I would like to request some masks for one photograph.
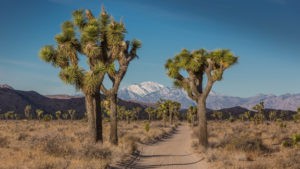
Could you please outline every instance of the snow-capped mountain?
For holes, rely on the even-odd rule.
[[[233,107],[240,106],[251,110],[253,106],[263,100],[266,108],[278,109],[289,110],[295,111],[300,105],[300,94],[287,94],[278,96],[274,95],[267,95],[261,94],[251,97],[245,98],[229,96],[223,95],[212,91],[209,96],[207,100],[207,107],[211,109],[220,109]],[[131,85],[119,91],[119,96],[121,99],[149,103],[154,103],[162,99],[167,99],[176,101],[180,102],[183,108],[187,108],[191,105],[195,105],[195,102],[188,97],[185,91],[176,88],[166,87],[158,83],[154,82],[143,82],[143,83]]]

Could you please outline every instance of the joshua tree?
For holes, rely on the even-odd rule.
[[[250,112],[251,111],[246,111],[246,113],[245,111],[243,115],[246,120],[250,120],[251,115]]]
[[[88,123],[91,140],[93,142],[102,142],[103,137],[102,134],[102,118],[100,100],[100,89],[106,72],[115,73],[113,64],[116,52],[121,50],[115,46],[125,46],[120,44],[119,45],[119,33],[113,28],[121,26],[111,19],[103,7],[98,19],[94,17],[90,10],[83,11],[81,10],[77,10],[73,12],[73,17],[72,21],[67,21],[62,24],[62,33],[57,35],[55,38],[58,47],[46,46],[40,50],[40,56],[43,60],[50,63],[55,67],[60,68],[60,77],[65,83],[73,85],[77,90],[81,90],[85,96],[85,104],[88,117]],[[85,71],[82,66],[79,65],[79,56],[86,56],[88,67]]]
[[[56,111],[55,113],[56,119],[60,120],[61,118],[62,112],[60,111]]]
[[[129,110],[126,110],[124,114],[126,118],[127,123],[130,124],[130,122],[132,119],[133,115],[133,111]]]
[[[39,121],[40,120],[41,120],[43,116],[44,111],[40,109],[37,109],[36,111],[36,115]]]
[[[169,115],[170,119],[170,124],[173,125],[173,123],[174,119],[178,119],[179,111],[181,107],[181,104],[177,102],[173,101],[168,102],[169,104],[169,113],[170,111]]]
[[[145,111],[148,115],[148,120],[151,121],[155,114],[156,110],[155,109],[151,107],[147,107],[145,110]]]
[[[195,125],[195,121],[197,113],[197,108],[193,106],[190,106],[187,111],[188,118],[191,122],[192,126],[194,126]]]
[[[183,88],[187,93],[190,98],[197,102],[197,109],[199,117],[199,143],[203,148],[207,148],[208,144],[207,122],[206,111],[206,100],[208,95],[212,88],[214,83],[221,80],[225,70],[230,67],[237,62],[238,58],[229,50],[220,49],[212,51],[206,51],[205,49],[201,49],[191,52],[185,49],[184,48],[181,52],[172,59],[168,59],[165,65],[167,72],[168,76],[174,79],[174,85],[178,87]],[[184,77],[182,73],[182,69],[187,72],[188,77]],[[206,82],[205,87],[202,83]]]
[[[68,110],[68,113],[71,119],[71,120],[75,120],[77,117],[77,115],[76,110],[72,109]]]
[[[70,115],[66,112],[62,112],[62,118],[65,120],[67,120],[69,116]]]
[[[276,119],[277,114],[276,111],[273,111],[269,112],[269,120],[271,121],[275,121]]]
[[[163,124],[165,128],[166,126],[167,118],[169,113],[169,109],[168,102],[166,101],[161,100],[157,103],[158,105],[157,112],[159,117],[162,118]]]
[[[119,120],[124,120],[126,108],[123,106],[117,106],[117,108],[118,116]]]
[[[135,112],[135,116],[136,120],[139,120],[139,117],[142,110],[142,108],[138,107],[134,107],[133,110]]]
[[[254,116],[253,118],[254,118],[255,123],[257,123],[257,124],[261,122],[263,122],[264,118],[265,120],[264,109],[264,103],[262,100],[261,102],[253,107],[253,109],[257,111]]]
[[[31,119],[32,118],[32,114],[30,113],[32,113],[32,109],[31,105],[26,105],[25,109],[24,110],[25,117],[28,119]]]
[[[106,95],[110,102],[110,141],[113,145],[118,143],[117,126],[117,118],[118,120],[117,113],[117,95],[119,88],[120,84],[126,73],[129,65],[131,61],[137,57],[137,51],[141,46],[141,42],[137,40],[125,41],[125,36],[126,30],[125,26],[122,21],[118,22],[111,20],[111,24],[106,27],[106,31],[109,32],[108,37],[107,43],[111,51],[110,54],[111,56],[108,62],[112,65],[107,73],[108,73],[108,76],[112,83],[112,87],[108,90],[102,83],[101,87],[101,91]],[[115,69],[114,63],[118,63],[118,70]]]

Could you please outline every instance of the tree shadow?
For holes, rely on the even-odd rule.
[[[184,168],[188,169],[189,167],[187,166],[191,165],[196,164],[204,160],[204,158],[202,158],[198,160],[193,162],[181,163],[175,163],[165,164],[161,164],[145,165],[140,164],[138,165],[132,166],[129,168],[134,169],[148,169],[160,167],[175,166],[184,166]]]

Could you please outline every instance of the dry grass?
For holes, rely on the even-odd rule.
[[[111,163],[115,163],[124,157],[128,157],[137,150],[137,143],[147,143],[160,137],[164,133],[169,132],[171,128],[163,128],[158,121],[151,123],[150,131],[146,132],[144,128],[144,122],[134,122],[129,125],[123,122],[119,122],[119,132],[120,142],[118,146],[111,146],[108,142],[109,123],[104,124],[104,144],[89,144],[87,138],[87,131],[86,122],[82,121],[49,121],[51,122],[35,121],[0,121],[0,169],[21,169],[25,168],[36,169],[62,169],[66,168],[71,169],[100,169],[107,168]]]
[[[210,147],[206,154],[207,160],[211,164],[211,168],[234,169],[270,169],[268,168],[277,169],[300,169],[300,146],[296,145],[292,147],[284,147],[282,143],[296,133],[300,134],[300,123],[290,122],[284,122],[286,126],[285,128],[280,124],[276,122],[267,123],[255,125],[254,123],[248,122],[239,122],[237,121],[232,123],[227,121],[220,122],[210,121],[208,125]],[[197,148],[197,144],[195,141],[192,146]],[[198,136],[194,134],[194,139]]]

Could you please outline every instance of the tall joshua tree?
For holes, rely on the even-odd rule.
[[[113,48],[109,42],[112,41],[116,38],[111,36],[112,32],[107,27],[114,22],[110,21],[110,17],[103,8],[98,18],[95,18],[90,10],[82,11],[84,10],[77,10],[73,12],[73,17],[71,21],[67,21],[62,24],[62,32],[54,37],[58,46],[46,46],[41,49],[40,53],[40,57],[45,61],[60,69],[59,77],[66,83],[75,86],[76,90],[81,90],[85,96],[85,103],[88,119],[88,123],[91,140],[93,142],[102,142],[102,121],[100,101],[100,87],[106,72],[111,72],[111,66],[110,61]],[[79,65],[79,56],[85,56],[88,66],[86,70],[83,67]]]
[[[122,21],[117,22],[112,19],[109,25],[105,28],[108,32],[107,39],[107,43],[109,47],[110,52],[110,56],[108,61],[111,65],[110,70],[107,74],[112,83],[112,87],[108,90],[102,83],[101,90],[104,94],[109,99],[110,105],[110,142],[115,145],[118,144],[117,125],[117,95],[119,88],[120,84],[126,73],[129,65],[131,61],[137,57],[137,50],[141,47],[141,43],[139,40],[125,41],[125,36],[126,30],[125,26]],[[118,66],[115,66],[114,63],[118,64]],[[118,69],[115,68],[118,67]]]
[[[207,123],[206,112],[206,100],[208,95],[212,88],[214,83],[222,79],[223,72],[237,62],[238,59],[230,50],[220,49],[212,51],[207,51],[204,49],[200,49],[192,52],[185,49],[183,49],[180,53],[173,58],[166,61],[165,67],[167,70],[167,75],[173,79],[174,79],[174,85],[185,90],[190,98],[197,102],[197,109],[199,117],[199,143],[202,147],[206,149],[208,145]],[[182,73],[182,71],[187,71],[187,78]],[[206,82],[206,85],[204,86],[203,82]]]

